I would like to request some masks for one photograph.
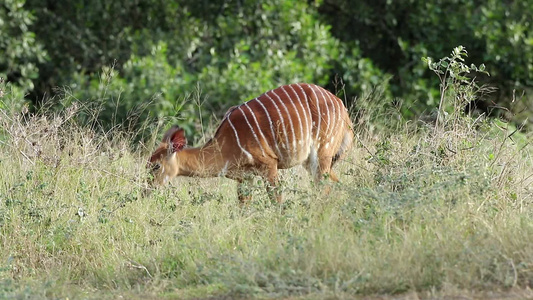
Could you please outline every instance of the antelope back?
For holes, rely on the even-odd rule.
[[[346,136],[351,137],[351,131],[352,125],[345,106],[340,99],[328,91],[318,86],[310,84],[291,84],[276,88],[240,105],[232,107],[226,114],[213,139],[228,142],[222,144],[228,145],[224,151],[233,152],[235,156],[241,156],[249,163],[260,163],[263,157],[277,158],[279,168],[286,168],[303,163],[312,152],[320,157],[326,156],[333,157],[338,156],[340,150],[345,150]]]

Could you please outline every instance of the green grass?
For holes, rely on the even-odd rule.
[[[75,125],[70,119],[77,112],[27,119],[1,111],[0,172],[0,298],[162,298],[174,299],[218,297],[236,298],[347,298],[382,295],[417,295],[421,297],[437,297],[445,295],[486,295],[491,292],[530,297],[533,278],[533,160],[527,136],[513,142],[506,133],[489,122],[475,130],[467,126],[437,133],[422,126],[403,125],[394,129],[361,134],[349,156],[335,167],[341,178],[328,195],[313,186],[308,175],[300,167],[282,172],[285,203],[281,206],[271,203],[260,181],[250,187],[255,199],[247,208],[238,206],[235,182],[224,178],[201,179],[177,178],[171,185],[144,196],[145,164],[149,150],[132,150],[132,141],[126,137],[109,137]]]

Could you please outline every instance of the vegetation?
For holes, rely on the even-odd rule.
[[[173,1],[119,0],[87,5],[87,1],[4,0],[0,6],[0,298],[140,298],[346,298],[406,295],[416,297],[463,296],[533,298],[533,162],[531,149],[533,66],[533,1],[462,0],[410,1],[289,0],[235,1],[183,0]],[[255,200],[247,207],[237,205],[235,182],[224,178],[200,179],[179,178],[170,186],[147,192],[145,161],[160,135],[172,122],[181,125],[195,145],[209,138],[227,108],[277,86],[294,82],[308,82],[323,85],[344,99],[352,112],[357,140],[349,156],[336,166],[341,180],[325,195],[300,167],[282,172],[285,204],[270,203],[260,180],[248,187]]]
[[[250,187],[255,199],[248,207],[238,207],[234,182],[225,178],[202,179],[179,178],[169,187],[153,190],[149,196],[145,196],[146,158],[155,141],[155,135],[147,147],[132,148],[132,136],[115,127],[104,134],[93,125],[80,125],[76,118],[93,115],[92,108],[73,100],[62,113],[53,110],[21,114],[14,110],[0,109],[0,298],[173,298],[186,299],[215,297],[242,298],[352,298],[357,296],[406,294],[421,297],[473,295],[482,298],[489,295],[522,298],[530,297],[533,278],[533,184],[530,133],[522,133],[505,121],[467,116],[455,106],[472,98],[479,89],[463,73],[483,68],[464,64],[465,48],[457,47],[451,55],[441,60],[425,59],[429,67],[442,78],[439,116],[426,122],[411,122],[386,95],[387,85],[360,97],[357,103],[358,141],[348,158],[338,164],[341,183],[334,184],[329,196],[312,186],[311,179],[301,167],[282,172],[286,202],[280,206],[270,202],[259,181]],[[1,84],[3,99],[17,97]],[[200,95],[191,95],[193,103],[201,103]],[[207,127],[207,138],[215,127]]]
[[[531,128],[533,73],[533,48],[531,26],[533,15],[533,1],[464,0],[413,1],[327,0],[299,1],[290,0],[236,1],[181,0],[176,1],[124,0],[89,5],[81,0],[52,1],[32,0],[6,0],[0,7],[0,77],[6,78],[10,90],[18,90],[17,103],[7,104],[21,108],[25,102],[31,103],[30,110],[37,111],[43,105],[61,109],[78,100],[100,111],[98,122],[107,129],[118,126],[137,131],[148,118],[172,117],[191,135],[199,131],[197,104],[186,100],[191,98],[202,102],[202,124],[208,124],[214,117],[219,119],[227,108],[282,84],[303,81],[327,86],[330,90],[343,91],[350,102],[360,93],[370,93],[375,86],[388,80],[384,93],[391,102],[401,102],[401,116],[410,119],[435,112],[440,100],[438,82],[420,59],[427,56],[444,57],[454,45],[463,45],[469,50],[471,61],[477,65],[485,63],[490,77],[480,74],[478,82],[498,88],[493,93],[481,95],[474,102],[484,113],[503,116],[519,125],[526,119],[525,128]],[[186,97],[197,93],[200,97]]]

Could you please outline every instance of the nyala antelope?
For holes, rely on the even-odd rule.
[[[183,129],[173,125],[165,134],[162,141],[150,158],[149,162],[155,184],[164,184],[176,176],[193,176],[206,177],[223,176],[236,180],[241,184],[251,175],[258,175],[266,179],[268,193],[279,202],[283,201],[277,188],[278,182],[278,169],[286,169],[302,164],[314,178],[315,182],[327,177],[336,183],[339,179],[331,169],[335,162],[342,158],[351,146],[353,138],[352,123],[343,102],[337,97],[321,87],[311,84],[289,84],[269,91],[251,100],[229,109],[215,133],[214,137],[201,147],[193,148],[186,148],[187,141]],[[238,188],[238,197],[242,204],[250,198]]]

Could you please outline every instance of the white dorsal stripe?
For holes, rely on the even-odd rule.
[[[308,137],[307,135],[308,140],[308,144],[310,144],[310,140],[312,137],[312,115],[310,106],[309,101],[310,101],[307,97],[307,95],[302,86],[298,83],[299,84],[296,84],[300,89],[302,93],[304,96],[305,102],[308,110],[307,113],[309,117],[308,124]]]
[[[308,120],[307,113],[303,105],[302,101],[297,92],[293,87],[292,85],[289,85],[290,88],[296,96],[305,120],[305,135],[302,135],[301,138],[305,143],[304,145],[307,145],[309,140],[308,137],[310,134],[309,128],[309,124]],[[302,131],[303,133],[303,128]]]
[[[269,91],[272,92],[277,98],[282,105],[286,113],[286,117],[289,119],[289,124],[291,131],[292,134],[293,150],[296,151],[296,139],[295,135],[293,122],[288,109],[287,107],[281,98],[277,94],[274,90]],[[288,146],[287,144],[287,146],[289,150],[290,143]]]
[[[238,106],[238,108],[243,115],[247,124],[249,127],[255,139],[261,150],[263,156],[265,156],[265,153],[262,145],[255,131],[249,121],[245,113],[242,109],[241,106]],[[254,118],[255,120],[255,114],[254,116],[253,111],[250,110]],[[259,130],[261,129],[258,126]],[[246,102],[245,105],[247,106]],[[257,121],[256,122],[257,124]]]
[[[321,115],[319,101],[318,97],[316,93],[312,87],[308,84],[307,83],[308,88],[310,88],[314,95],[316,100],[316,106],[318,118],[317,120],[316,131],[315,143],[319,143],[320,124],[321,122]]]
[[[298,110],[292,98],[288,93],[283,86],[281,87],[283,91],[287,96],[291,103],[295,111],[297,116],[300,129],[300,140],[303,139],[304,135],[303,134],[303,127],[300,115]],[[298,152],[300,152],[295,149],[297,154]],[[295,141],[293,142],[296,142],[296,138]],[[296,97],[298,97],[297,94]]]
[[[259,98],[253,99],[258,102],[261,106],[265,112],[266,115],[269,122],[270,127],[272,136],[273,142],[276,148],[277,152],[277,153],[281,158],[281,152],[279,148],[276,135],[274,131],[274,128],[273,123],[268,110],[260,100]],[[261,134],[264,136],[261,129]]]
[[[326,99],[322,90],[323,89],[319,87],[318,89],[320,93],[322,96],[322,100],[325,105],[327,116],[326,128],[325,132],[324,132],[326,136],[329,135],[330,121],[330,111],[328,103],[328,100]],[[322,140],[322,137],[321,138]]]
[[[245,149],[242,146],[236,129],[231,121],[231,117],[230,119],[231,114],[234,110],[230,113],[229,113],[226,119],[233,130],[234,132],[237,143],[238,146],[241,150],[247,157],[250,161],[251,162],[253,162],[253,158],[251,154]]]
[[[272,103],[275,107],[278,113],[280,122],[282,126],[286,141],[286,147],[288,150],[289,144],[290,146],[287,134],[283,116],[279,108],[275,102],[268,94],[268,92],[264,94]]]

